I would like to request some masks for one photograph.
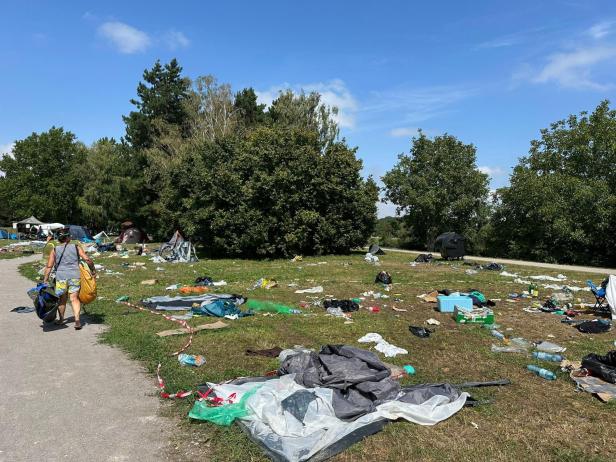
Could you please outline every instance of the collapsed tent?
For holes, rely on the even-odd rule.
[[[376,244],[372,244],[369,248],[368,253],[372,254],[373,255],[384,255],[385,253],[380,247],[380,246]]]
[[[434,245],[434,251],[440,252],[443,258],[448,259],[463,258],[465,254],[465,237],[454,232],[448,232],[440,235],[437,238]]]
[[[196,261],[198,260],[195,248],[189,240],[186,240],[179,230],[176,231],[170,240],[166,243],[162,244],[159,250],[159,255],[166,260],[172,262],[179,262],[183,263]]]
[[[221,300],[230,303],[237,307],[245,302],[245,299],[239,295],[217,294],[203,294],[205,295],[191,296],[158,296],[152,297],[142,300],[143,304],[150,309],[174,311],[189,310],[196,306],[200,307],[208,305]]]
[[[116,243],[129,244],[134,244],[147,242],[148,238],[146,233],[142,229],[138,227],[131,221],[126,221],[121,224],[121,230],[120,234],[116,240]]]
[[[0,229],[0,239],[9,239],[9,233],[7,231]]]
[[[367,436],[378,432],[389,422],[400,418],[422,425],[433,425],[452,416],[464,406],[469,395],[448,384],[420,385],[403,389],[392,379],[390,370],[372,352],[345,345],[326,345],[319,353],[299,351],[284,357],[279,373],[280,377],[239,379],[220,385],[208,383],[202,392],[213,391],[217,399],[241,404],[237,417],[241,426],[272,460],[290,462],[321,461],[331,457]],[[203,399],[196,402],[188,416],[209,421],[207,401]],[[218,411],[224,411],[225,406],[219,406]]]

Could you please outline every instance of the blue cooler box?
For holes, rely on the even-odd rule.
[[[465,296],[452,296],[438,295],[437,298],[438,307],[438,311],[443,312],[449,312],[453,313],[457,306],[459,310],[468,311],[473,311],[473,303],[472,298]]]

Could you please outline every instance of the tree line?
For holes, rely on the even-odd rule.
[[[466,236],[470,252],[481,255],[507,257],[552,262],[604,265],[616,265],[616,120],[616,111],[610,108],[609,101],[602,101],[591,114],[584,112],[556,122],[541,130],[539,139],[531,141],[528,155],[520,158],[512,173],[509,186],[490,192],[487,175],[477,170],[475,146],[466,144],[447,134],[430,139],[420,132],[412,141],[410,153],[400,155],[398,162],[383,178],[386,199],[395,204],[404,215],[402,219],[390,218],[378,221],[377,232],[384,244],[390,243],[403,247],[429,249],[438,233],[454,230]]]
[[[255,91],[248,87],[234,94],[229,84],[221,84],[211,75],[191,80],[182,75],[182,69],[175,59],[164,65],[159,62],[145,72],[133,100],[134,110],[123,118],[127,130],[120,140],[101,138],[88,147],[78,141],[73,133],[54,127],[43,133],[35,133],[15,143],[12,154],[0,160],[0,219],[7,222],[33,215],[44,221],[85,224],[94,230],[108,229],[129,218],[143,227],[158,240],[167,238],[178,228],[194,240],[203,242],[212,255],[268,257],[346,252],[365,243],[375,227],[378,189],[372,178],[364,179],[361,174],[362,163],[340,134],[336,121],[337,109],[324,106],[318,93],[281,92],[268,108],[258,103]]]
[[[44,221],[84,224],[95,230],[106,230],[129,218],[158,239],[165,239],[177,228],[201,243],[212,255],[270,257],[347,252],[377,235],[381,244],[429,250],[437,235],[448,230],[465,234],[470,252],[485,255],[561,262],[611,265],[616,262],[613,230],[616,224],[616,113],[605,100],[590,114],[573,115],[542,130],[540,139],[531,141],[528,156],[521,157],[511,176],[509,186],[490,192],[488,176],[476,168],[476,147],[447,134],[430,138],[421,132],[411,140],[410,152],[400,155],[394,167],[384,175],[382,192],[371,177],[362,178],[362,162],[340,133],[336,122],[337,110],[322,103],[319,93],[281,92],[269,107],[258,103],[256,92],[250,87],[236,92],[210,75],[188,80],[176,59],[166,64],[157,63],[145,72],[131,102],[135,109],[123,117],[126,133],[120,140],[104,137],[87,147],[72,133],[58,126],[16,142],[11,156],[0,158],[0,221],[7,222],[33,215]],[[402,217],[376,220],[376,206],[380,195],[397,206]]]

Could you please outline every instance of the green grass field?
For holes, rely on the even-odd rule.
[[[363,261],[363,254],[307,258],[303,262],[236,260],[203,260],[194,264],[155,264],[143,257],[98,257],[96,262],[122,275],[100,275],[98,300],[87,307],[90,321],[107,323],[110,327],[101,340],[121,348],[144,365],[153,375],[159,361],[169,391],[188,389],[207,381],[216,382],[243,376],[262,375],[277,368],[277,360],[244,355],[247,348],[291,347],[298,344],[317,349],[328,343],[361,346],[356,340],[368,332],[378,332],[388,341],[408,350],[410,354],[387,360],[395,365],[413,364],[418,374],[403,380],[406,384],[448,381],[452,383],[509,378],[513,385],[473,391],[475,398],[492,401],[477,408],[465,408],[450,419],[430,428],[406,422],[396,422],[337,456],[334,461],[420,461],[613,460],[616,441],[615,405],[602,403],[588,393],[576,392],[574,383],[561,371],[553,383],[526,372],[525,365],[535,362],[556,372],[559,368],[552,363],[536,362],[526,355],[490,352],[491,343],[498,343],[485,328],[456,324],[449,314],[435,312],[435,305],[424,302],[416,296],[433,289],[479,289],[490,298],[507,298],[507,294],[526,288],[495,272],[484,271],[468,276],[461,262],[410,266],[410,255],[391,253],[382,257],[378,268]],[[160,338],[154,333],[179,326],[162,318],[114,303],[116,297],[127,294],[134,303],[147,296],[165,294],[165,286],[176,283],[190,284],[197,276],[210,276],[230,283],[215,292],[236,293],[253,298],[299,306],[299,302],[313,300],[286,285],[296,283],[301,289],[321,284],[325,290],[321,295],[342,298],[358,297],[363,291],[383,289],[373,281],[378,270],[388,270],[395,281],[389,299],[363,302],[381,307],[379,314],[363,309],[353,314],[353,324],[325,315],[323,307],[306,308],[303,315],[258,315],[228,322],[229,329],[198,332],[188,352],[207,356],[207,364],[199,368],[182,368],[170,354],[184,344],[186,336]],[[186,415],[193,401],[187,400],[165,406],[165,414],[180,417],[174,440],[178,453],[169,457],[180,460],[241,461],[266,461],[259,450],[236,426],[222,428],[206,423],[189,421]],[[588,336],[560,322],[560,316],[549,314],[530,314],[521,310],[529,303],[500,301],[494,309],[497,322],[506,335],[534,340],[546,339],[567,347],[566,358],[578,361],[589,352],[604,353],[614,347],[614,332]],[[430,339],[421,339],[409,334],[408,325],[422,325],[430,317],[442,322]],[[278,280],[278,288],[247,290],[261,277]],[[521,275],[557,273],[534,268],[507,267]],[[583,286],[588,274],[567,273],[569,284]],[[146,261],[146,269],[126,269],[122,264]],[[21,271],[33,278],[37,264],[24,264]],[[155,278],[160,282],[154,286],[143,286],[140,281]],[[587,302],[593,301],[588,291],[575,294]],[[191,325],[214,321],[206,318],[192,318]],[[155,375],[151,376],[151,389],[143,392],[156,394]],[[548,297],[551,290],[540,290],[540,297]],[[408,311],[395,312],[392,305]],[[404,301],[392,303],[394,296]],[[594,275],[595,283],[603,276]]]

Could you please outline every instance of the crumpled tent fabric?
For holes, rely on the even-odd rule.
[[[270,459],[277,461],[292,462],[321,461],[331,457],[365,437],[380,431],[389,420],[403,419],[422,425],[433,425],[452,416],[464,406],[468,395],[447,384],[417,386],[402,391],[398,399],[385,400],[376,405],[373,410],[352,421],[341,420],[338,416],[335,394],[339,389],[321,386],[310,388],[303,387],[294,373],[262,382],[261,387],[245,403],[249,414],[238,421],[256,443],[260,444]],[[254,382],[241,381],[218,385],[210,384],[217,397],[225,399],[235,392],[238,400],[255,388]]]
[[[158,296],[152,297],[142,300],[143,304],[152,309],[161,310],[174,311],[191,310],[195,304],[199,306],[210,304],[218,300],[228,301],[238,306],[245,302],[245,298],[240,295],[218,294],[202,294],[204,295],[192,296]]]
[[[340,345],[325,345],[319,352],[299,353],[288,357],[282,362],[278,372],[281,375],[293,374],[297,383],[307,388],[323,387],[333,389],[332,402],[334,406],[336,416],[340,419],[353,419],[370,412],[374,412],[375,406],[385,401],[395,399],[400,391],[400,384],[391,378],[391,372],[378,358],[374,353],[350,346]]]

